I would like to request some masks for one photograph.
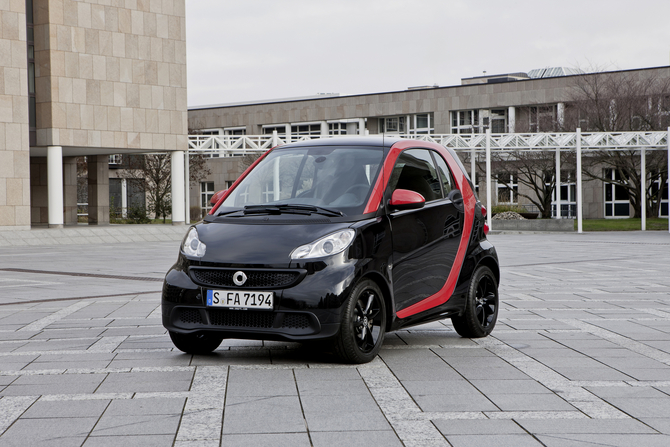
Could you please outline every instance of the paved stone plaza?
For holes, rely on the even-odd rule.
[[[670,446],[670,234],[663,232],[564,234],[500,234],[489,237],[499,250],[502,268],[501,307],[498,324],[490,338],[474,340],[458,338],[448,320],[390,334],[377,360],[362,366],[340,365],[323,355],[299,344],[228,340],[211,356],[192,356],[176,351],[161,324],[159,300],[162,276],[176,258],[180,230],[163,236],[126,234],[111,241],[78,229],[65,229],[53,237],[40,235],[42,245],[28,245],[29,238],[5,236],[0,241],[0,446],[364,446]],[[82,239],[90,245],[70,245]]]

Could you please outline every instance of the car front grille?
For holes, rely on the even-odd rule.
[[[201,314],[198,309],[185,308],[180,310],[180,321],[187,324],[202,324],[203,322]]]
[[[319,326],[314,316],[307,313],[251,311],[246,311],[209,308],[205,309],[185,307],[176,307],[172,319],[176,325],[185,329],[202,329],[215,328],[219,330],[228,328],[232,330],[239,329],[246,329],[284,332],[294,334],[306,334],[316,332]]]
[[[283,327],[291,328],[302,329],[309,327],[310,323],[308,316],[305,314],[286,314],[283,323]]]
[[[212,325],[241,328],[272,328],[276,314],[270,312],[242,311],[234,311],[213,309],[209,309],[208,312],[210,319]]]
[[[284,288],[292,285],[298,281],[302,275],[300,271],[282,271],[262,270],[228,269],[200,268],[190,268],[191,276],[195,282],[203,286],[233,288],[270,289]],[[233,280],[233,275],[239,271],[244,272],[247,277],[246,282],[241,286],[236,285]]]
[[[163,299],[170,302],[178,302],[182,295],[182,288],[171,285],[165,282],[163,288]]]

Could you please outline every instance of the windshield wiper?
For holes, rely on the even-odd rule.
[[[294,204],[280,204],[276,205],[250,205],[244,207],[244,215],[253,214],[280,214],[284,213],[291,214],[306,214],[304,215],[319,214],[329,216],[341,216],[345,215],[341,211],[312,205]]]
[[[214,215],[214,217],[229,216],[236,213],[242,212],[244,210],[238,209],[236,210],[229,211],[217,212],[218,213]]]

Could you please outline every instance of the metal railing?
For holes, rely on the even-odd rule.
[[[264,152],[273,147],[293,142],[324,138],[346,138],[346,135],[340,136],[336,135],[324,137],[319,135],[305,136],[268,134],[264,135],[189,135],[189,150],[201,152],[207,155],[221,157],[236,156]],[[582,150],[666,150],[668,145],[668,132],[597,132],[595,133],[581,133],[580,141]],[[490,147],[492,151],[548,151],[557,149],[576,150],[578,141],[577,132],[567,133],[530,133],[490,134]],[[474,150],[478,152],[485,152],[487,143],[487,134],[385,134],[391,137],[413,139],[433,142],[457,150]]]
[[[599,132],[583,133],[578,128],[576,132],[554,133],[520,133],[492,134],[489,129],[485,134],[385,134],[390,137],[414,139],[433,142],[458,151],[470,151],[471,177],[475,178],[475,153],[485,153],[486,167],[485,178],[491,178],[491,152],[534,151],[554,152],[556,159],[556,178],[560,178],[560,152],[573,150],[576,154],[577,192],[576,205],[576,215],[578,223],[578,232],[582,233],[582,170],[581,165],[584,152],[599,151],[627,150],[640,152],[642,173],[641,177],[646,179],[645,153],[649,150],[663,150],[668,152],[668,162],[670,170],[670,128],[666,132]],[[211,157],[227,157],[262,153],[273,147],[292,142],[323,138],[343,138],[348,136],[330,136],[313,135],[307,136],[279,135],[275,132],[265,135],[189,135],[189,152],[202,153]],[[491,209],[491,182],[486,182],[487,208]],[[646,208],[642,207],[642,230],[646,229]],[[571,206],[567,213],[569,218],[574,215]],[[487,218],[489,227],[491,227],[490,213]],[[643,202],[646,190],[643,184]],[[558,196],[556,202],[561,203],[562,199]]]

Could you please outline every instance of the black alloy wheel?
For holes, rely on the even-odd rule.
[[[353,289],[343,307],[343,312],[339,336],[335,341],[335,351],[342,360],[348,363],[366,363],[374,359],[382,346],[385,334],[386,320],[386,310],[383,296],[380,289],[374,281],[367,279],[363,279]]]
[[[499,302],[497,281],[492,271],[487,266],[480,266],[473,275],[470,284],[464,312],[461,316],[452,317],[452,323],[457,333],[463,337],[470,338],[478,338],[488,336],[495,326],[497,319]]]
[[[199,355],[208,354],[215,350],[221,343],[224,337],[219,337],[209,333],[194,333],[184,334],[170,331],[169,334],[175,347],[186,353]]]

